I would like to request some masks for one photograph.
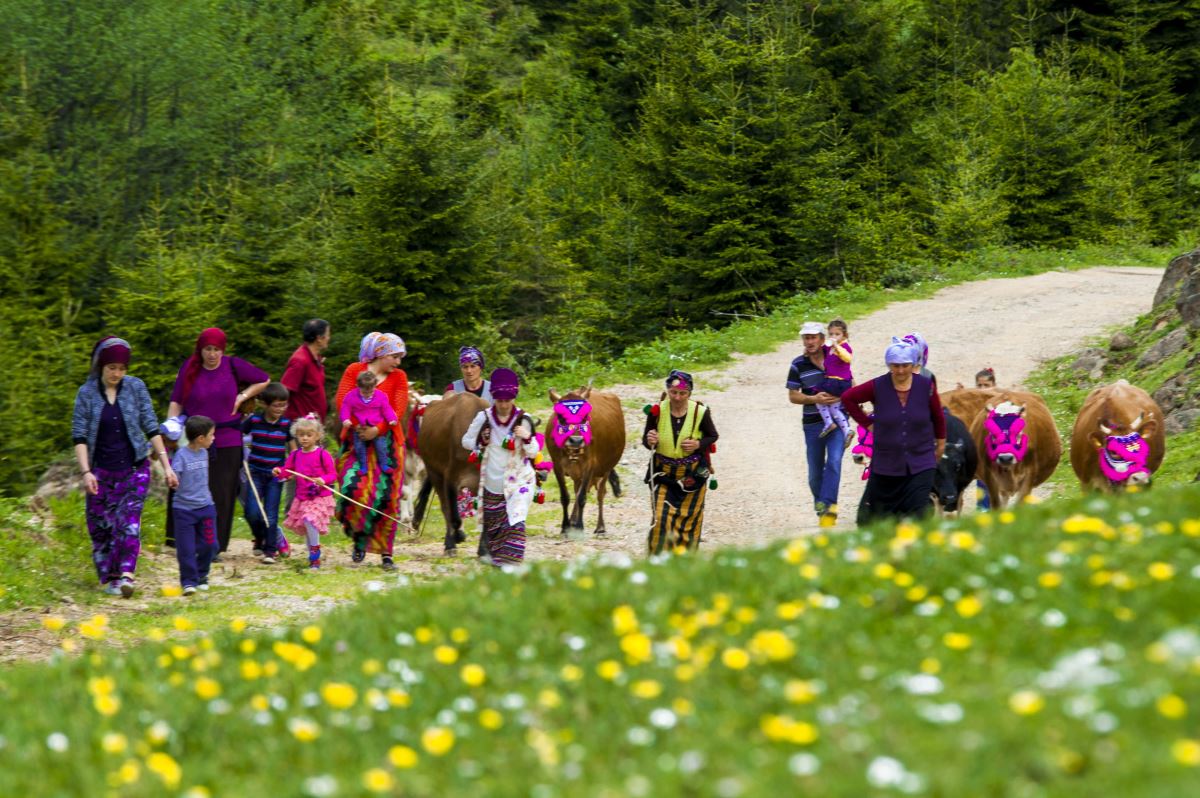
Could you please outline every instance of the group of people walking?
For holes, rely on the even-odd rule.
[[[239,495],[260,561],[268,565],[291,551],[280,525],[303,539],[312,571],[322,567],[322,538],[335,518],[352,541],[352,560],[357,564],[373,553],[391,570],[406,451],[404,418],[409,402],[409,382],[400,365],[407,349],[396,334],[373,332],[362,338],[358,359],[342,372],[333,402],[340,423],[337,454],[324,450],[327,404],[324,355],[331,338],[329,323],[316,318],[304,324],[303,339],[276,383],[254,363],[229,355],[225,332],[213,327],[202,331],[176,378],[164,424],[159,424],[145,383],[128,373],[133,351],[127,341],[109,335],[93,348],[90,375],[77,393],[71,433],[87,496],[86,514],[97,575],[105,593],[128,596],[134,593],[142,511],[154,459],[160,462],[169,489],[166,542],[176,550],[184,593],[207,589],[208,568],[228,547]],[[828,325],[807,321],[801,329],[802,353],[791,362],[786,384],[791,402],[802,406],[810,489],[821,526],[836,523],[842,456],[851,433],[849,418],[874,431],[874,454],[859,519],[920,515],[928,508],[934,469],[945,445],[946,429],[934,377],[927,369],[928,347],[918,333],[895,339],[883,355],[888,373],[856,385],[852,372],[853,353],[846,323],[837,318]],[[464,346],[458,354],[462,377],[445,386],[444,396],[469,392],[487,401],[462,439],[463,448],[482,450],[481,477],[482,532],[491,561],[499,566],[523,561],[526,519],[537,488],[532,462],[540,450],[530,418],[515,404],[520,381],[510,369],[496,369],[486,379],[484,357],[476,347]],[[716,485],[712,456],[718,436],[710,407],[692,398],[695,382],[688,372],[672,370],[659,403],[649,406],[641,441],[653,454],[647,477],[652,505],[648,553],[695,549],[700,545],[707,492]],[[186,440],[171,457],[170,441]]]

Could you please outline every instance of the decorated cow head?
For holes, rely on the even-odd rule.
[[[865,466],[861,479],[868,480],[870,473],[870,462],[873,455],[873,428],[858,426],[856,434],[856,443],[851,450],[851,456],[854,463]],[[873,414],[869,417],[873,419]]]
[[[1142,437],[1141,431],[1145,421],[1143,413],[1139,413],[1136,419],[1129,424],[1129,434],[1118,435],[1113,427],[1102,422],[1098,424],[1100,434],[1093,434],[1092,439],[1097,448],[1100,470],[1109,481],[1115,485],[1136,486],[1147,485],[1152,478],[1148,462],[1151,453],[1149,441]]]
[[[1025,431],[1024,406],[1005,401],[994,407],[988,404],[988,415],[984,424],[985,440],[985,452],[987,457],[1001,467],[1012,467],[1023,460],[1028,450],[1028,436]]]
[[[548,394],[554,404],[547,432],[555,446],[566,453],[569,461],[578,460],[587,446],[592,443],[591,418],[592,406],[588,400],[591,390],[589,386],[562,396],[552,389]]]

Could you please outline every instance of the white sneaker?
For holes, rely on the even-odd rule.
[[[122,595],[121,589],[117,582],[110,582],[102,585],[102,592],[111,596],[118,596]]]
[[[196,587],[192,586],[185,586],[182,592],[184,596],[190,596],[196,593]]]
[[[261,562],[263,564],[274,564],[276,561],[274,557],[268,555],[262,557]]]
[[[209,585],[206,581],[206,583],[202,583],[198,585],[198,589],[205,592],[209,591]]]
[[[120,579],[118,586],[120,594],[125,598],[129,598],[133,596],[135,589],[134,582],[132,576],[126,575]]]

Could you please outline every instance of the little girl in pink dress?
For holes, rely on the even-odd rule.
[[[311,415],[293,423],[290,431],[300,446],[290,454],[282,467],[273,470],[279,480],[297,479],[296,495],[284,523],[285,528],[305,536],[308,545],[310,569],[319,569],[321,564],[320,536],[326,534],[334,511],[334,495],[325,485],[338,484],[334,459],[319,443],[324,431],[319,421]],[[299,479],[294,474],[303,475]]]

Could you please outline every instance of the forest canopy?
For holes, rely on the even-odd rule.
[[[608,357],[669,330],[721,324],[738,313],[760,313],[795,293],[844,284],[902,285],[916,260],[951,259],[988,246],[1048,247],[1169,241],[1194,223],[1200,192],[1200,0],[863,0],[859,1],[511,0],[76,0],[70,3],[0,0],[0,356],[7,367],[0,403],[4,439],[0,494],[21,493],[69,443],[68,415],[95,339],[117,333],[133,343],[133,369],[163,406],[176,371],[202,327],[221,326],[236,353],[278,376],[306,318],[325,317],[335,326],[334,364],[350,360],[363,333],[383,328],[406,338],[409,374],[439,381],[454,372],[456,346],[469,342],[530,372]]]

